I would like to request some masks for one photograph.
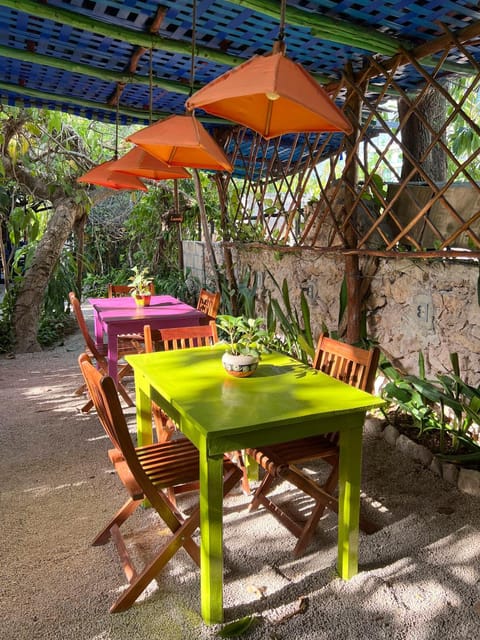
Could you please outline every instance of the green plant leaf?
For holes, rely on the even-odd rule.
[[[309,346],[313,348],[313,339],[311,327],[310,313],[310,309],[306,297],[302,290],[300,300],[303,322],[304,329],[306,342],[307,342]]]
[[[425,379],[425,364],[424,355],[422,351],[419,352],[418,360],[419,374],[420,378]]]
[[[291,317],[292,313],[290,298],[287,279],[285,278],[283,281],[282,288],[282,292],[283,300],[286,310],[287,314]]]
[[[218,632],[217,636],[224,638],[230,638],[237,637],[244,634],[248,630],[252,624],[254,620],[254,616],[247,616],[226,625]]]

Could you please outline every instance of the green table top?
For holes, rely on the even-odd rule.
[[[179,423],[182,430],[198,446],[200,437],[206,440],[209,453],[213,454],[247,446],[257,446],[348,427],[349,416],[363,414],[365,410],[384,404],[381,399],[352,387],[301,363],[291,357],[275,352],[263,355],[255,374],[248,378],[236,378],[226,374],[221,362],[224,345],[127,356],[126,360],[132,365],[135,374],[150,386],[150,393]],[[326,423],[324,428],[319,426],[319,421]]]

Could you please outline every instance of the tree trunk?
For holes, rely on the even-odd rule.
[[[425,94],[421,101],[416,105],[415,110],[408,114],[408,110],[411,106],[410,102],[403,98],[399,100],[398,109],[401,126],[402,144],[408,151],[429,178],[435,182],[443,182],[447,180],[447,158],[444,150],[438,143],[434,144],[431,150],[425,155],[428,148],[434,138],[432,131],[426,127],[422,119],[428,123],[434,132],[439,132],[446,119],[446,99],[437,91],[430,89]],[[404,152],[401,177],[404,181],[415,167],[406,153]],[[425,177],[417,170],[409,179],[409,181],[425,181]],[[416,111],[422,116],[417,117]]]
[[[26,272],[18,295],[13,316],[13,323],[16,340],[16,352],[23,352],[40,351],[41,348],[37,340],[37,333],[39,320],[46,287],[66,241],[74,226],[76,220],[82,217],[84,213],[80,206],[70,198],[60,199],[54,203],[54,212],[48,223],[45,233],[39,242],[30,266]]]

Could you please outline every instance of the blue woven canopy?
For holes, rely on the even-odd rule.
[[[130,0],[51,0],[37,2],[33,0],[0,0],[0,101],[5,104],[57,109],[104,122],[116,122],[115,95],[120,96],[118,112],[120,124],[149,124],[150,98],[154,119],[185,112],[184,102],[191,91],[192,0]],[[351,64],[354,72],[361,69],[366,59],[373,56],[380,61],[389,59],[402,49],[413,49],[445,34],[445,28],[454,34],[480,21],[478,2],[465,0],[287,0],[285,34],[288,56],[300,64],[323,84],[333,83],[339,79],[347,63]],[[280,4],[277,0],[197,0],[196,47],[194,78],[196,88],[203,86],[230,68],[257,54],[269,53],[279,32]],[[420,73],[410,66],[399,69],[397,81],[402,89],[412,91],[422,80]],[[449,55],[446,72],[460,72],[469,64],[454,48]],[[228,128],[229,123],[203,118],[209,129]],[[479,41],[474,40],[467,45],[476,61],[480,59]],[[435,56],[422,60],[422,64],[435,65]],[[150,81],[150,46],[152,77]]]

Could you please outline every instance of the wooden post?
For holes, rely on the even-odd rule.
[[[345,102],[349,109],[345,111],[352,122],[353,132],[347,137],[345,169],[343,176],[343,181],[349,184],[351,188],[344,188],[344,211],[347,218],[353,221],[352,210],[355,205],[355,195],[358,178],[358,147],[357,140],[360,128],[362,101],[359,94],[350,89]],[[347,293],[347,305],[346,309],[347,317],[346,341],[351,344],[358,342],[360,338],[361,316],[361,299],[360,295],[361,275],[359,264],[359,255],[345,255],[345,274]],[[345,241],[348,248],[357,248],[357,240],[355,232],[350,222],[345,231]],[[351,68],[347,68],[346,72],[353,82],[353,73]]]

